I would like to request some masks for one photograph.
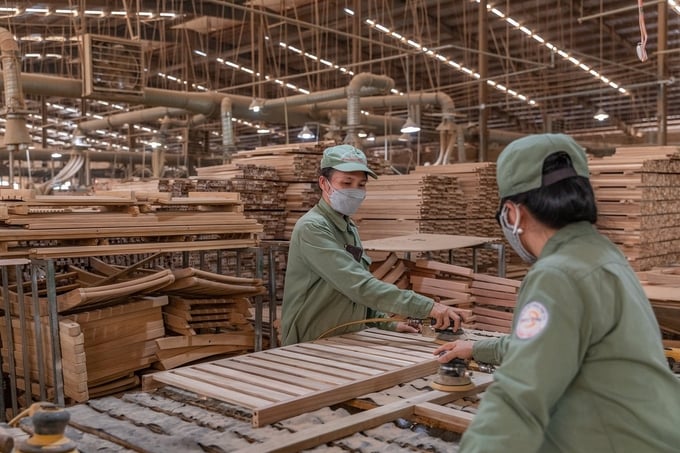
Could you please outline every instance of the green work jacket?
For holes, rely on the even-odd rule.
[[[494,382],[485,393],[478,412],[462,440],[459,452],[492,452],[516,453],[544,452],[559,453],[654,452],[680,452],[680,380],[671,373],[664,356],[658,324],[649,302],[637,277],[618,248],[586,221],[565,226],[550,238],[520,287],[511,334],[499,339],[478,341],[473,347],[473,356],[477,361],[499,364],[494,376]]]
[[[284,288],[281,325],[282,346],[316,339],[329,329],[345,323],[375,317],[384,317],[385,313],[422,318],[428,316],[434,304],[433,300],[409,290],[401,290],[395,286],[375,278],[369,271],[370,259],[363,251],[356,226],[350,218],[335,211],[322,199],[318,204],[298,220],[291,236]],[[336,335],[365,328],[362,323],[333,331],[330,335]],[[356,253],[358,260],[346,249],[347,244]],[[395,327],[378,324],[382,328]]]

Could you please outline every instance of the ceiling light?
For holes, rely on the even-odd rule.
[[[58,153],[54,152],[56,153],[52,153],[51,156],[53,158],[61,158],[62,156],[62,154]]]
[[[259,125],[261,126],[257,126],[257,133],[260,134],[266,134],[270,133],[270,129],[265,126]]]
[[[403,133],[398,137],[398,141],[403,142],[409,142],[411,138],[407,133]]]
[[[263,100],[254,97],[248,109],[254,112],[257,113],[263,108],[264,102]]]
[[[366,138],[368,135],[365,130],[361,129],[357,132],[357,136],[360,138]]]
[[[297,137],[301,139],[306,140],[315,138],[315,134],[310,130],[307,124],[305,124],[301,131],[297,134]]]
[[[593,117],[595,119],[599,121],[603,121],[609,118],[609,114],[607,113],[600,107]]]
[[[413,121],[410,116],[409,116],[404,124],[400,130],[400,132],[405,134],[419,132],[420,130],[420,126]]]
[[[370,132],[366,138],[366,141],[370,142],[374,142],[376,141],[376,137],[374,133],[372,131],[371,134]]]

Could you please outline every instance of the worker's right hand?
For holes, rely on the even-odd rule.
[[[441,363],[446,363],[456,358],[467,360],[472,359],[474,342],[466,340],[459,340],[451,342],[442,345],[435,350],[432,354],[440,356],[436,359]]]
[[[459,315],[454,311],[452,307],[436,302],[435,302],[430,312],[429,316],[436,321],[432,327],[436,329],[446,329],[453,323],[453,332],[457,331],[460,327],[461,320]]]

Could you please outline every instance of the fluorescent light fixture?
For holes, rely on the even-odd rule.
[[[400,130],[401,133],[405,134],[419,132],[420,130],[420,126],[413,121],[410,116],[409,116],[404,124]]]
[[[398,137],[398,141],[403,142],[409,142],[411,138],[407,133],[403,133]]]
[[[264,103],[263,100],[254,97],[248,109],[254,112],[257,113],[262,109]]]
[[[603,121],[609,118],[609,114],[607,113],[600,107],[593,117],[595,119],[599,121]]]
[[[265,126],[261,125],[260,125],[258,126],[257,127],[257,133],[260,134],[266,134],[270,133],[270,129]]]
[[[301,139],[306,140],[315,138],[315,134],[310,130],[307,124],[305,124],[301,131],[297,134],[297,137]]]
[[[368,134],[362,129],[361,129],[357,132],[357,136],[360,138],[364,138],[368,137]]]
[[[57,153],[56,152],[51,154],[51,157],[56,159],[57,158],[61,158],[63,154]]]
[[[370,142],[374,142],[376,141],[376,137],[374,133],[372,132],[366,137],[366,141]]]

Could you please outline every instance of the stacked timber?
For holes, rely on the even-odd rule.
[[[639,271],[680,262],[680,154],[676,146],[636,148],[620,148],[611,156],[600,158],[590,158],[589,165],[598,211],[597,229],[620,247],[634,269]]]
[[[357,223],[362,240],[378,239],[415,233],[427,233],[456,234],[463,224],[456,219],[462,217],[466,209],[465,199],[457,184],[457,180],[453,177],[422,174],[410,175],[386,175],[368,183],[366,198],[353,218]]]
[[[140,378],[134,372],[149,368],[156,359],[156,340],[165,336],[161,307],[168,303],[167,296],[144,298],[108,307],[67,315],[62,319],[62,326],[66,327],[67,335],[61,334],[61,344],[64,366],[64,380],[69,381],[69,370],[77,367],[69,363],[70,351],[78,351],[82,347],[85,355],[87,391],[90,398],[111,394],[137,386]],[[72,338],[74,332],[82,332],[82,344],[78,343],[78,336],[72,344],[66,337]]]
[[[255,148],[254,150],[236,152],[232,159],[232,163],[239,164],[273,167],[283,182],[308,182],[317,180],[323,149],[329,145],[328,143],[304,143],[280,145],[273,145]]]
[[[313,182],[302,182],[289,184],[285,194],[285,208],[287,213],[286,218],[285,231],[283,237],[289,241],[295,224],[299,218],[316,205],[321,197],[321,191],[317,181]]]
[[[638,274],[646,294],[651,304],[662,332],[665,336],[671,339],[680,340],[680,267],[675,266],[673,267],[662,267],[640,272]]]
[[[248,319],[251,305],[248,298],[265,293],[263,281],[259,279],[232,277],[189,268],[174,270],[175,282],[162,289],[165,294],[170,294],[170,303],[162,309],[167,330],[177,335],[157,340],[159,367],[163,369],[170,369],[184,364],[215,355],[236,354],[254,350],[254,330]]]
[[[497,277],[476,273],[472,275],[471,294],[475,300],[473,311],[476,319],[473,325],[475,329],[507,333],[511,332],[513,314],[521,281],[513,279]]]
[[[269,166],[249,164],[228,164],[197,168],[196,184],[205,190],[215,185],[215,181],[224,181],[226,185],[223,191],[230,192],[238,192],[241,196],[246,216],[255,219],[262,224],[264,229],[261,239],[267,240],[283,238],[286,218],[285,207],[285,194],[288,183],[281,180],[275,168]]]
[[[443,165],[417,166],[414,172],[418,174],[444,175],[456,178],[458,186],[462,193],[462,197],[466,202],[465,211],[450,220],[456,221],[457,229],[451,234],[487,237],[504,237],[495,219],[495,214],[498,208],[499,200],[496,179],[496,164],[488,162],[474,162]],[[491,272],[496,270],[497,257],[494,251],[488,251],[481,250],[478,253],[477,264]],[[470,250],[462,250],[454,252],[454,261],[462,265],[472,267],[472,254]],[[517,258],[508,246],[507,248],[506,259]]]
[[[30,193],[0,189],[0,257],[61,258],[143,253],[174,252],[250,247],[257,245],[257,234],[262,232],[262,226],[255,221],[244,216],[242,204],[237,193],[206,193],[190,192],[187,197],[172,197],[170,193],[147,193],[109,192],[104,194],[43,196]]]

